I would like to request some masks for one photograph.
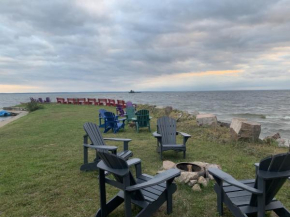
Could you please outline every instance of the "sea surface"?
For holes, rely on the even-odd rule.
[[[197,111],[201,113],[212,113],[217,115],[218,120],[230,123],[233,117],[238,117],[245,118],[260,123],[262,126],[261,138],[279,132],[282,138],[287,140],[290,139],[290,90],[266,90],[264,91],[215,91],[193,92],[157,92],[127,93],[123,92],[111,93],[113,92],[105,93],[40,93],[10,94],[0,94],[0,109],[7,106],[11,106],[29,101],[29,97],[40,98],[50,97],[53,102],[56,102],[56,97],[71,98],[107,98],[129,100],[135,103],[156,105],[159,106],[171,106],[176,109],[187,111],[190,113]],[[4,119],[0,117],[0,121]]]

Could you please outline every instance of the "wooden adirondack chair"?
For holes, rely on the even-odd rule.
[[[132,212],[131,203],[143,208],[135,217],[148,217],[158,210],[159,207],[165,202],[167,202],[167,214],[172,213],[172,196],[177,188],[175,183],[173,183],[174,178],[180,176],[180,171],[177,169],[171,169],[161,173],[153,177],[146,174],[142,174],[141,167],[141,159],[131,159],[126,162],[125,160],[117,156],[104,151],[98,152],[98,156],[103,160],[98,163],[99,173],[100,205],[101,207],[95,215],[97,217],[105,217],[107,216],[120,205],[124,202],[125,216],[130,217],[132,216]],[[106,183],[120,189],[119,193],[115,195],[113,199],[106,203]],[[134,165],[136,170],[136,179],[129,169],[129,167]],[[105,176],[105,172],[109,172],[113,175],[115,180],[110,179]]]
[[[67,104],[67,103],[64,98],[55,98],[57,99],[57,103],[63,104]]]
[[[121,117],[124,117],[125,115],[125,113],[122,106],[118,104],[116,106],[116,114]]]
[[[104,106],[108,105],[107,100],[108,99],[98,99],[99,105],[104,105]]]
[[[134,119],[135,117],[135,108],[133,107],[126,107],[126,116],[125,114],[127,122],[128,123]]]
[[[47,103],[51,103],[50,97],[46,97],[45,101],[43,102]]]
[[[36,100],[40,103],[44,103],[43,99],[42,98],[38,98],[38,100]]]
[[[137,105],[132,103],[131,101],[127,101],[126,104],[126,108],[130,107],[134,107],[135,111],[137,107]]]
[[[88,105],[88,101],[87,103],[86,98],[78,98],[77,101],[78,99],[78,104],[84,105]]]
[[[117,105],[120,105],[123,109],[126,108],[126,104],[124,100],[117,100]]]
[[[108,111],[104,109],[100,109],[99,112],[99,128],[105,128],[105,112],[106,112]]]
[[[176,120],[166,116],[162,117],[157,120],[157,132],[154,132],[153,135],[157,140],[157,150],[160,154],[160,158],[162,161],[162,152],[170,150],[178,151],[182,151],[183,152],[183,156],[185,159],[186,155],[186,144],[187,140],[191,137],[191,135],[181,132],[176,131]],[[183,136],[183,144],[177,144],[176,139],[176,135],[180,135],[179,134]]]
[[[257,214],[258,217],[264,217],[266,211],[274,211],[278,216],[285,217],[290,217],[290,212],[284,207],[282,203],[274,198],[278,192],[290,175],[290,153],[285,153],[268,157],[264,159],[257,165],[256,172],[256,179],[238,181],[228,174],[218,169],[209,168],[209,173],[213,176],[216,181],[215,187],[214,188],[217,194],[217,206],[219,214],[223,216],[223,203],[226,205],[235,217],[244,217],[253,214]]]
[[[151,117],[149,115],[149,111],[147,110],[140,110],[135,113],[136,117],[137,118],[132,118],[132,119],[135,123],[136,127],[136,131],[139,132],[139,129],[143,127],[148,127],[148,128],[151,133],[150,125],[150,121]]]
[[[108,99],[108,105],[111,106],[116,106],[116,103],[114,99]]]
[[[76,104],[74,105],[78,104],[78,100],[74,98],[67,98],[67,104]]]
[[[117,133],[122,127],[124,130],[125,124],[125,120],[127,119],[122,119],[118,120],[118,116],[115,116],[115,114],[111,112],[106,112],[104,113],[105,121],[105,128],[104,133],[106,133],[110,130],[111,130],[115,133]]]
[[[128,149],[128,145],[131,140],[132,139],[116,138],[103,138],[101,133],[97,125],[89,122],[84,124],[84,129],[86,133],[86,135],[84,135],[84,142],[83,146],[84,150],[84,163],[80,168],[81,171],[88,171],[97,170],[97,164],[100,160],[98,156],[97,157],[97,152],[100,150],[105,150],[109,151],[126,160],[133,156],[133,153],[129,150]],[[117,153],[117,147],[115,146],[107,146],[104,141],[118,141],[123,142],[123,151]],[[88,149],[91,148],[95,150],[96,152],[96,157],[93,162],[89,163],[88,160]],[[88,144],[88,138],[90,139],[91,143],[92,144]]]
[[[87,98],[88,104],[93,105],[99,105],[99,104],[95,98],[88,98],[88,100]]]

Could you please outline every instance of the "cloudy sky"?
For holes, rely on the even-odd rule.
[[[37,0],[0,0],[0,92],[95,91],[127,91],[131,89],[141,91],[219,90],[268,89],[290,89],[290,0],[275,1],[271,0],[222,0],[166,0],[162,1],[150,0],[103,0],[51,0],[47,1]]]

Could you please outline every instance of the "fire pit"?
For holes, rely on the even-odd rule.
[[[163,169],[165,170],[173,168],[177,168],[181,171],[181,175],[177,178],[175,180],[180,183],[183,183],[191,187],[193,191],[201,191],[201,186],[205,188],[208,184],[208,181],[213,178],[208,172],[208,168],[220,168],[220,166],[215,164],[211,164],[204,162],[197,162],[199,161],[191,162],[183,162],[175,164],[174,162],[170,161],[163,161]]]
[[[197,172],[198,174],[198,176],[204,176],[205,174],[204,168],[202,168],[202,167],[198,165],[193,163],[183,162],[182,163],[178,163],[176,164],[176,168],[177,168],[183,171],[190,172]]]

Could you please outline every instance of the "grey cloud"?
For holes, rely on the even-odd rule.
[[[25,84],[32,85],[39,84],[47,89],[77,91],[82,88],[87,91],[110,90],[126,90],[147,78],[186,72],[219,71],[226,70],[245,70],[240,78],[243,82],[228,79],[219,84],[209,83],[186,87],[182,84],[173,88],[193,90],[197,89],[226,88],[244,88],[243,84],[248,83],[250,89],[256,86],[251,79],[273,79],[289,75],[290,66],[286,64],[290,56],[286,54],[278,59],[261,59],[262,57],[275,52],[277,48],[282,48],[290,45],[290,10],[289,1],[272,1],[268,0],[246,1],[187,0],[175,1],[117,1],[92,1],[86,6],[89,1],[73,1],[69,0],[55,1],[40,1],[32,0],[24,4],[23,1],[7,0],[1,2],[0,11],[0,84]],[[274,81],[271,87],[281,88],[281,83]],[[164,89],[170,90],[172,86],[170,82]],[[270,85],[265,81],[265,87]]]

